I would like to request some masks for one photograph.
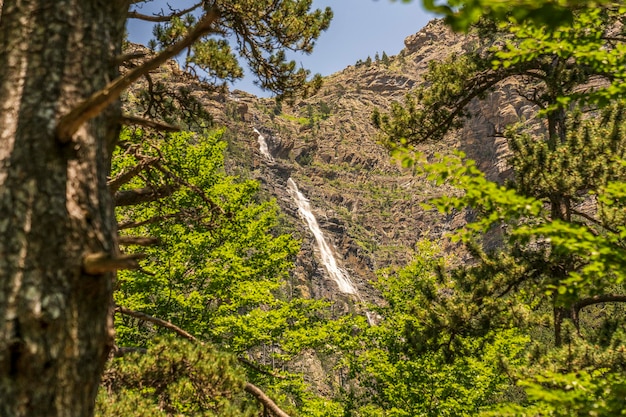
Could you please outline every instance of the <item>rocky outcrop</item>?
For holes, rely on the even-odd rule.
[[[462,53],[475,38],[452,33],[441,21],[432,21],[421,31],[405,39],[405,49],[387,62],[376,62],[349,67],[326,78],[323,88],[313,97],[283,107],[278,115],[274,102],[264,99],[249,107],[253,120],[262,125],[274,154],[312,202],[321,225],[336,247],[338,256],[368,299],[376,299],[368,283],[376,279],[375,270],[394,265],[401,265],[410,260],[416,243],[424,237],[435,238],[465,224],[465,214],[445,217],[423,209],[421,204],[444,191],[402,169],[378,142],[377,133],[369,121],[375,107],[385,111],[393,101],[401,101],[406,93],[421,84],[429,62],[444,60],[453,53]],[[533,115],[534,109],[515,93],[515,86],[510,83],[502,86],[485,100],[472,102],[469,110],[473,116],[465,127],[439,143],[425,144],[421,150],[427,155],[460,149],[472,157],[491,179],[502,180],[512,175],[507,164],[508,146],[502,135],[505,126]],[[301,281],[320,282],[320,268],[304,264],[296,273],[314,273],[313,277],[300,277]],[[305,242],[303,258],[308,260],[313,251],[307,231],[300,228],[300,235]],[[334,290],[326,284],[309,285],[312,294],[327,295]],[[289,199],[280,198],[279,202],[290,205]]]
[[[416,243],[424,237],[435,238],[465,224],[465,213],[445,217],[423,209],[421,203],[445,191],[399,167],[379,143],[377,133],[369,121],[375,107],[386,111],[393,101],[401,101],[407,92],[421,85],[429,63],[444,60],[453,53],[460,54],[476,41],[473,37],[453,33],[440,21],[434,20],[417,33],[406,38],[404,50],[387,60],[351,66],[326,78],[323,88],[312,97],[289,104],[261,98],[236,90],[231,92],[211,90],[172,63],[153,75],[153,81],[164,81],[173,89],[183,88],[201,103],[217,125],[227,125],[226,137],[229,141],[228,170],[249,175],[260,181],[267,195],[275,198],[283,209],[294,235],[303,241],[302,252],[293,271],[292,288],[303,296],[346,300],[345,309],[352,309],[350,298],[340,294],[318,260],[313,238],[299,217],[293,201],[286,190],[287,178],[294,178],[302,192],[309,198],[321,227],[334,247],[340,264],[349,273],[365,300],[376,300],[376,292],[370,287],[377,269],[406,263],[411,258]],[[506,162],[509,152],[502,135],[505,125],[533,117],[536,109],[516,94],[514,82],[504,84],[481,101],[475,101],[469,106],[472,117],[464,127],[441,142],[425,144],[420,150],[427,156],[460,148],[492,179],[502,180],[512,175]],[[255,128],[265,137],[274,161],[270,162],[259,151]]]

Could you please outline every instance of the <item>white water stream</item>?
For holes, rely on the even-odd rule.
[[[269,151],[269,147],[268,146],[264,136],[255,128],[253,128],[254,132],[258,135],[258,141],[261,154],[270,162],[274,162],[274,159]]]
[[[320,228],[316,219],[311,210],[310,204],[308,200],[299,190],[294,180],[290,177],[287,182],[287,190],[294,199],[301,215],[303,217],[314,236],[320,253],[322,262],[330,276],[337,284],[341,292],[348,294],[353,294],[357,295],[357,290],[345,272],[338,266],[330,246],[327,242]]]
[[[287,190],[294,200],[302,217],[306,222],[309,229],[314,236],[321,256],[321,260],[331,279],[337,284],[339,289],[342,293],[354,295],[361,302],[363,302],[362,298],[346,272],[338,266],[332,250],[323,233],[311,209],[310,202],[299,190],[294,180],[290,177],[287,181]],[[271,154],[264,136],[254,127],[254,131],[258,136],[258,141],[261,154],[270,162],[275,162]],[[366,311],[367,322],[371,325],[375,325],[375,321],[370,312]]]

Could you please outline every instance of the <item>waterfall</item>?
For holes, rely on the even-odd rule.
[[[322,262],[331,277],[337,284],[342,293],[358,295],[357,290],[354,286],[345,272],[338,266],[330,246],[327,242],[320,228],[316,219],[311,210],[310,204],[308,200],[299,190],[294,180],[290,177],[287,182],[287,189],[294,199],[301,215],[306,222],[310,230],[314,235],[321,257]]]
[[[340,291],[345,294],[351,294],[363,304],[363,299],[345,271],[339,267],[335,258],[333,252],[322,231],[311,209],[309,201],[299,190],[295,182],[292,178],[288,178],[287,183],[287,190],[294,200],[299,210],[300,215],[306,222],[309,229],[314,236],[316,242],[320,253],[322,263],[327,271],[330,277],[337,285]],[[258,140],[260,151],[264,158],[269,162],[275,162],[270,152],[264,136],[260,133],[258,129],[253,128],[254,132],[258,135]],[[368,323],[373,326],[376,320],[370,312],[366,311],[365,313]]]
[[[254,132],[258,135],[258,141],[261,154],[270,162],[274,162],[274,159],[269,151],[269,149],[266,141],[264,136],[255,128],[253,128]]]

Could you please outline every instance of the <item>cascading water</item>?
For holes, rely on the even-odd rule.
[[[314,235],[321,257],[322,262],[330,276],[337,284],[341,292],[348,294],[357,294],[357,290],[342,269],[338,266],[332,251],[323,234],[314,215],[313,215],[309,201],[299,190],[294,180],[290,177],[287,182],[287,187],[288,191],[292,196],[297,205],[301,215],[305,220],[310,230]]]
[[[339,267],[331,249],[311,209],[309,201],[299,190],[294,180],[290,177],[287,181],[287,191],[295,201],[301,215],[306,222],[309,229],[314,235],[320,254],[322,262],[329,275],[338,286],[339,289],[342,293],[354,295],[361,303],[363,301],[357,289],[354,285],[345,271]],[[270,162],[275,162],[271,154],[264,136],[254,127],[254,131],[258,136],[258,140],[260,151],[264,158]],[[375,322],[370,312],[365,312],[369,324],[374,326]]]
[[[253,128],[254,132],[258,135],[258,141],[261,154],[270,162],[274,162],[274,159],[269,151],[269,147],[268,146],[264,136],[255,128]]]

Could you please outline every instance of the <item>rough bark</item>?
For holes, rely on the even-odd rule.
[[[83,269],[83,258],[90,253],[117,255],[116,235],[112,200],[107,185],[111,151],[118,133],[119,107],[117,100],[78,129],[64,145],[54,133],[58,120],[117,76],[114,58],[120,54],[125,21],[129,4],[128,0],[32,0],[28,1],[4,0],[0,5],[0,250],[0,416],[92,416],[100,376],[112,344],[112,272],[89,276]]]

